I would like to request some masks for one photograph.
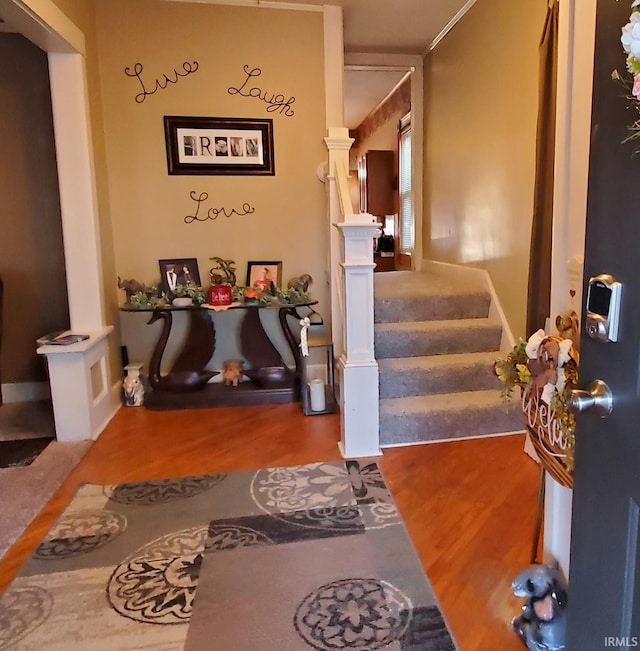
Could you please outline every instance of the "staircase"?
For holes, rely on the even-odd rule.
[[[491,297],[484,277],[465,270],[435,266],[427,272],[391,272],[374,274],[375,353],[379,366],[380,388],[380,445],[389,446],[483,436],[524,430],[523,420],[518,401],[505,405],[500,395],[500,383],[493,373],[493,361],[500,356],[502,328],[498,320],[490,317]]]

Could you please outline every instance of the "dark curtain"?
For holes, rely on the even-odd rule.
[[[0,352],[1,350],[2,337],[3,325],[3,285],[2,278],[0,278]],[[1,381],[0,384],[0,407],[3,403],[2,396]],[[0,380],[1,378],[1,372],[0,374]]]
[[[549,7],[539,48],[539,85],[534,206],[531,240],[527,309],[527,337],[544,326],[550,310],[552,229],[553,223],[554,157],[555,143],[556,103],[559,4],[557,0],[553,0]]]

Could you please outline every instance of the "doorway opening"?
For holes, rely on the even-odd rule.
[[[412,60],[367,63],[367,55],[346,54],[345,59],[345,81],[344,104],[345,124],[354,140],[350,155],[350,185],[353,206],[361,212],[367,212],[375,216],[382,230],[374,245],[376,272],[419,268],[421,257],[421,207],[422,181],[421,176],[422,128],[412,128],[411,115],[420,115],[422,110],[422,67]]]

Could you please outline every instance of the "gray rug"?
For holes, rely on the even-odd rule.
[[[64,442],[52,441],[33,463],[25,467],[0,468],[0,552],[2,557],[45,505],[73,469],[77,465],[91,445],[91,441],[73,442]],[[0,642],[0,649],[4,648]]]
[[[401,651],[452,651],[456,649],[395,505],[376,464],[369,460],[342,461],[106,486],[84,485],[0,599],[0,648],[64,650],[147,649],[209,651],[289,651],[351,649]]]

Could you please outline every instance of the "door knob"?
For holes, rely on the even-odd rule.
[[[607,384],[600,380],[594,380],[586,390],[575,389],[571,391],[568,402],[568,407],[571,412],[575,414],[581,413],[590,410],[596,415],[602,418],[606,417],[611,413],[613,406],[613,396]]]

